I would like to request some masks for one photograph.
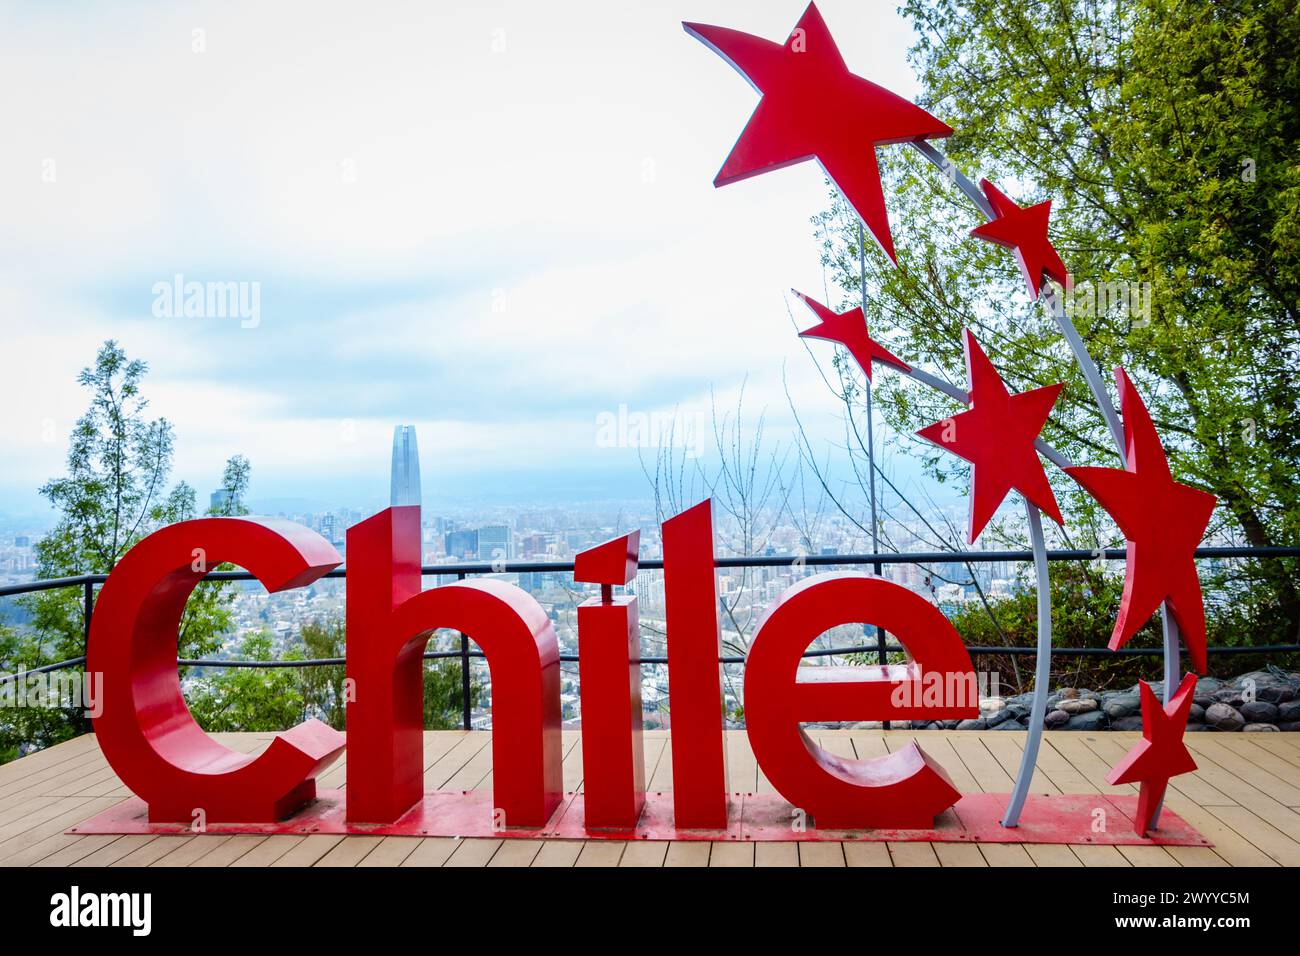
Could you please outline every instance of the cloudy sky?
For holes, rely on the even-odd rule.
[[[68,430],[86,403],[74,377],[109,336],[152,366],[146,388],[154,411],[176,425],[176,472],[206,494],[230,453],[252,459],[255,498],[301,497],[359,505],[384,499],[392,425],[418,425],[426,499],[628,497],[646,494],[635,451],[596,440],[601,413],[706,409],[711,387],[727,402],[746,381],[749,404],[777,438],[790,427],[781,374],[813,426],[833,433],[834,407],[788,323],[786,288],[824,289],[809,217],[825,207],[826,187],[818,166],[809,163],[716,190],[710,182],[758,99],[733,69],[680,29],[683,18],[723,24],[782,40],[802,12],[802,0],[685,0],[681,2],[427,2],[419,3],[224,3],[6,4],[0,13],[0,115],[7,142],[0,154],[0,317],[3,321],[0,510],[36,509],[35,487],[62,470]],[[904,57],[911,33],[890,0],[824,0],[819,5],[852,69],[910,98],[917,91]],[[190,281],[258,283],[258,319],[155,315],[156,288],[180,275]]]

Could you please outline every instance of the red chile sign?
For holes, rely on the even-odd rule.
[[[357,826],[394,824],[427,797],[423,792],[422,651],[435,629],[451,628],[471,636],[485,652],[493,682],[492,813],[507,829],[542,830],[562,805],[560,663],[556,636],[546,613],[525,591],[498,580],[469,581],[421,590],[419,505],[392,507],[349,529],[346,617],[347,735],[311,719],[280,735],[257,757],[232,751],[203,732],[186,709],[176,666],[177,632],[186,600],[209,568],[225,561],[249,569],[271,592],[308,585],[341,562],[330,543],[290,522],[249,518],[202,519],[170,526],[146,538],[121,560],[101,591],[90,635],[86,668],[103,676],[103,710],[93,723],[103,752],[123,781],[145,802],[151,823],[189,823],[200,807],[209,823],[267,824],[293,817],[316,798],[316,778],[347,748],[346,822]],[[839,314],[802,296],[820,321],[804,335],[835,341],[851,352],[869,381],[874,363],[937,388],[970,407],[919,434],[972,464],[971,542],[1012,490],[1025,501],[1039,584],[1039,651],[1034,708],[1016,788],[999,812],[1005,827],[1017,826],[1033,774],[1049,676],[1051,621],[1041,517],[1062,520],[1040,456],[1063,470],[1106,508],[1127,538],[1126,583],[1110,647],[1119,648],[1157,612],[1165,621],[1165,701],[1142,685],[1143,738],[1113,770],[1109,782],[1142,784],[1131,824],[1139,836],[1156,827],[1168,778],[1195,768],[1181,741],[1196,677],[1178,681],[1180,635],[1198,672],[1205,670],[1205,620],[1193,556],[1214,507],[1213,496],[1174,481],[1158,435],[1132,381],[1116,369],[1123,422],[1068,316],[1055,314],[1114,437],[1121,468],[1076,467],[1038,437],[1063,385],[1012,395],[970,331],[965,333],[968,391],[911,366],[870,338],[861,308]],[[948,775],[915,741],[887,755],[858,761],[826,753],[803,729],[804,722],[964,718],[978,715],[972,661],[951,623],[923,598],[878,576],[840,573],[812,576],[791,587],[764,615],[745,661],[745,727],[762,772],[781,795],[823,829],[925,829],[962,797]],[[686,28],[743,73],[763,97],[716,179],[718,186],[816,157],[891,260],[895,255],[874,155],[878,144],[911,145],[942,169],[989,219],[971,234],[1014,250],[1031,297],[1049,296],[1044,277],[1067,283],[1065,267],[1047,237],[1049,202],[1022,208],[986,179],[978,190],[927,141],[953,131],[920,108],[849,72],[815,6],[810,5],[784,44],[725,28],[686,23]],[[730,824],[719,660],[720,638],[710,502],[704,501],[663,524],[672,774],[671,830],[721,831]],[[637,534],[578,555],[574,579],[603,586],[578,612],[585,828],[629,831],[648,813],[642,735],[636,599],[611,592],[636,573]],[[909,654],[907,664],[849,669],[798,666],[809,642],[832,627],[874,623],[897,637]]]

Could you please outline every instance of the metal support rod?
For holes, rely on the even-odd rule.
[[[878,526],[874,454],[873,411],[872,384],[869,374],[864,382],[867,423],[867,447],[871,525],[872,555],[879,555]],[[858,243],[860,294],[864,318],[867,310],[866,270],[865,261],[865,236],[863,222],[858,220]],[[881,625],[875,625],[878,664],[884,666],[887,662],[886,635]],[[882,575],[882,564],[878,560],[872,565],[875,575]],[[884,728],[889,729],[889,722],[884,722]]]
[[[1047,698],[1049,693],[1052,643],[1051,594],[1041,516],[1037,507],[1026,499],[1037,584],[1037,647],[1034,690],[1027,737],[1020,766],[1002,823],[1006,827],[1016,827],[1035,772],[1044,724]]]
[[[462,696],[462,707],[463,729],[467,731],[471,729],[472,723],[471,680],[471,662],[468,637],[463,633],[459,633],[460,649]],[[463,572],[457,575],[457,581],[464,581],[466,576]]]

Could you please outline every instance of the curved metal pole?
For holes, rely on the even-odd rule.
[[[1037,645],[1034,692],[1027,737],[1018,774],[1002,822],[1003,827],[1016,827],[1035,772],[1044,724],[1050,677],[1052,634],[1051,600],[1045,544],[1040,513],[1035,505],[1026,500],[1037,583]]]
[[[1098,368],[1062,303],[1058,306],[1054,290],[1048,285],[1043,292],[1048,307],[1062,332],[1110,430],[1122,467],[1127,465],[1126,446],[1121,420],[1106,390]],[[910,144],[948,178],[990,219],[995,218],[995,212],[982,192],[939,150],[928,141],[915,141]],[[1172,698],[1180,669],[1179,631],[1166,601],[1161,606],[1164,661],[1164,701],[1167,705]],[[1157,826],[1163,799],[1153,814],[1151,826]],[[1042,596],[1040,592],[1039,599],[1040,636],[1042,621]],[[1019,778],[1015,787],[1020,788]]]

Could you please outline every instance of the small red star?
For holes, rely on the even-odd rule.
[[[1206,671],[1206,629],[1202,594],[1193,554],[1203,538],[1217,500],[1213,494],[1173,481],[1164,450],[1146,407],[1123,368],[1114,372],[1120,393],[1126,446],[1126,469],[1079,467],[1065,469],[1113,518],[1127,540],[1126,578],[1116,624],[1109,645],[1112,650],[1123,647],[1166,600],[1179,627],[1198,673]]]
[[[969,541],[974,542],[1010,490],[1015,489],[1060,525],[1064,522],[1034,444],[1064,384],[1059,383],[1012,396],[969,329],[963,331],[970,392],[970,410],[924,428],[917,434],[971,462],[973,487],[968,529]]]
[[[1048,225],[1051,200],[1026,207],[1021,207],[995,187],[989,180],[983,179],[981,186],[996,214],[994,219],[972,230],[972,235],[1013,249],[1033,299],[1038,299],[1043,274],[1065,285],[1067,281],[1066,267],[1048,238]]]
[[[1160,806],[1171,777],[1195,771],[1196,764],[1183,742],[1197,679],[1195,675],[1189,673],[1183,678],[1178,690],[1164,708],[1146,681],[1140,681],[1143,737],[1112,770],[1106,779],[1112,785],[1141,782],[1134,831],[1143,837],[1151,827],[1154,814]]]
[[[763,97],[713,183],[720,186],[816,157],[889,257],[896,262],[875,152],[875,146],[952,135],[952,129],[912,103],[867,80],[850,73],[815,4],[809,5],[784,45],[728,28],[685,22],[683,27],[734,66]]]
[[[816,326],[800,333],[800,336],[833,341],[843,345],[852,355],[864,372],[868,381],[872,380],[872,361],[879,361],[905,371],[910,371],[910,367],[870,337],[862,308],[857,307],[838,315],[824,305],[795,290],[790,290],[805,303],[820,320]]]

